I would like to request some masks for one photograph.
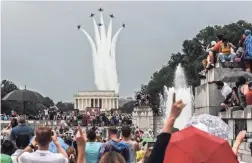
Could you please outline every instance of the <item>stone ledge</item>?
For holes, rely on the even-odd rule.
[[[218,116],[223,119],[228,119],[232,118],[231,109],[230,107],[228,110],[228,111],[224,112],[220,112],[219,111]]]
[[[238,119],[252,119],[252,105],[247,106],[244,110],[237,110],[231,111],[236,108],[232,107],[230,107],[227,112],[219,112],[218,115],[220,118],[227,119],[233,119],[231,118]]]
[[[232,114],[232,118],[237,119],[245,119],[244,112],[243,110],[239,110],[237,111],[233,111]]]
[[[223,79],[226,75],[227,74],[229,74],[230,77],[230,74],[234,74],[235,77],[237,75],[237,71],[242,71],[242,68],[232,68],[234,69],[226,68],[222,68],[218,67],[220,68],[214,68],[208,71],[206,75],[206,76],[207,81],[215,81]]]

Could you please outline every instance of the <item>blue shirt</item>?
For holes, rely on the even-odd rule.
[[[102,143],[98,142],[88,142],[87,141],[85,150],[86,158],[86,162],[89,163],[98,163],[98,159],[100,147],[101,147]]]
[[[13,128],[10,133],[10,140],[16,140],[17,136],[20,134],[27,134],[29,136],[30,140],[34,134],[34,132],[33,128],[32,128],[26,124],[19,124],[19,125]]]

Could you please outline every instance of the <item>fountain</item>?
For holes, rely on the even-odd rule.
[[[192,89],[187,84],[186,79],[183,68],[182,68],[180,64],[179,64],[176,69],[175,73],[174,84],[175,82],[174,87],[170,88],[166,88],[168,87],[164,86],[164,94],[162,98],[161,110],[162,109],[163,109],[163,113],[164,119],[165,120],[169,114],[171,110],[171,107],[173,99],[172,100],[174,91],[176,94],[176,100],[183,100],[183,101],[186,105],[182,112],[175,122],[174,127],[179,129],[183,129],[187,124],[192,116],[193,108],[193,100]]]

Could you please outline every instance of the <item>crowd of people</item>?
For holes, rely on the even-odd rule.
[[[54,128],[50,128],[46,126],[39,127],[35,132],[33,128],[27,124],[26,118],[25,114],[20,116],[11,118],[11,121],[8,127],[3,130],[2,133],[5,137],[1,141],[1,159],[4,159],[6,163],[16,162],[25,163],[32,162],[39,159],[42,155],[48,157],[42,160],[48,162],[54,160],[57,162],[68,162],[75,163],[78,155],[78,141],[76,134],[79,129],[75,126],[58,126]],[[140,156],[143,157],[143,155],[137,156],[137,151],[144,152],[141,149],[139,144],[143,141],[144,133],[147,137],[154,136],[152,131],[147,134],[137,128],[133,128],[129,125],[125,124],[119,129],[118,127],[112,126],[108,129],[108,136],[103,135],[99,129],[99,127],[86,127],[85,131],[88,141],[86,144],[86,162],[95,163],[100,159],[101,161],[106,152],[113,151],[122,151],[120,152],[125,160],[133,160],[127,162],[135,162]],[[32,151],[36,151],[33,156],[29,156],[28,152]],[[54,156],[53,153],[61,153]],[[22,154],[20,158],[17,157]]]
[[[42,126],[35,130],[26,123],[25,116],[19,116],[18,121],[16,118],[12,118],[11,120],[8,138],[1,142],[1,163],[37,163],[41,162],[45,163],[49,162],[62,163],[98,163],[158,163],[169,162],[169,160],[174,158],[165,158],[166,153],[167,155],[166,149],[169,143],[173,133],[173,126],[178,116],[179,116],[185,105],[181,99],[172,105],[170,114],[165,121],[162,131],[157,137],[154,146],[143,144],[141,144],[141,140],[143,132],[137,128],[133,129],[128,125],[123,125],[120,130],[121,131],[118,135],[118,128],[114,126],[108,127],[108,138],[101,137],[97,131],[97,127],[92,127],[89,129],[84,130],[80,126],[73,128],[74,132],[72,138],[72,142],[67,142],[67,139],[61,137],[61,133],[65,132],[63,126],[58,129],[52,129],[46,126]],[[233,148],[229,147],[233,152],[233,157],[228,159],[234,159],[238,161],[236,157],[239,147],[246,135],[246,131],[242,131],[238,135],[234,144]]]
[[[240,66],[239,67],[243,68],[246,72],[251,72],[252,66],[252,40],[251,31],[249,30],[245,30],[244,34],[242,35],[238,45],[237,47],[235,46],[230,42],[229,43],[228,37],[222,34],[218,34],[217,37],[217,42],[215,41],[211,41],[211,44],[207,46],[206,51],[207,58],[202,61],[202,64],[204,68],[204,70],[199,73],[199,74],[201,78],[205,78],[208,71],[216,66],[218,62],[220,67],[226,67],[233,68],[235,63],[236,64]]]
[[[246,72],[251,73],[252,63],[252,38],[250,29],[245,31],[241,38],[237,47],[232,44],[225,35],[221,34],[217,34],[217,42],[213,41],[208,45],[206,50],[207,58],[202,61],[203,66],[204,70],[199,73],[201,78],[206,78],[206,74],[210,69],[215,68],[218,62],[220,67],[226,67],[233,68],[235,63],[238,65],[246,71]],[[221,81],[209,81],[208,84],[211,84],[215,83],[220,91],[225,100],[221,104],[222,111],[226,111],[230,107],[234,107],[237,109],[244,109],[248,105],[252,105],[252,83],[242,76],[240,76],[236,82],[234,86],[228,84],[228,83]]]
[[[124,124],[128,125],[132,125],[132,118],[131,114],[121,113],[116,112],[118,111],[104,112],[90,112],[88,111],[81,113],[74,111],[68,112],[64,112],[60,110],[58,111],[53,110],[53,109],[48,108],[43,111],[44,112],[40,111],[39,113],[35,118],[32,116],[26,115],[27,119],[30,120],[62,120],[66,121],[67,124],[71,126],[75,126],[79,124],[85,126],[89,125],[90,123],[93,127],[94,125],[101,126],[115,126],[119,125],[120,126]],[[10,121],[12,117],[19,117],[19,116],[15,111],[11,111],[11,115],[3,114],[1,114],[1,120],[5,121],[6,120]]]

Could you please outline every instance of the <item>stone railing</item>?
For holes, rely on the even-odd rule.
[[[36,129],[41,126],[47,126],[53,128],[59,125],[61,121],[62,120],[29,120],[27,121],[28,125],[29,125],[33,128]],[[1,125],[1,129],[6,126],[9,125],[10,121],[1,121],[3,120],[0,121]]]
[[[247,132],[252,133],[252,105],[249,106],[248,106],[243,110],[238,110],[234,107],[235,108],[229,108],[227,112],[219,112],[219,117],[220,117],[228,124],[231,129],[232,133],[231,133],[229,138],[230,140],[229,142],[231,146],[232,146],[238,133],[242,130],[246,130]],[[247,163],[252,163],[252,160],[251,151],[249,147],[250,142],[252,142],[252,138],[248,138],[245,143],[244,141],[239,148],[238,153],[239,160],[243,161]]]

